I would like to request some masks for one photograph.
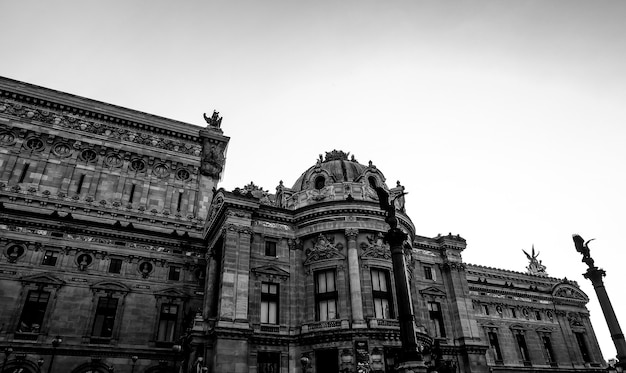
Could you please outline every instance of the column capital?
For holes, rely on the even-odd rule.
[[[345,228],[345,232],[346,238],[347,236],[349,240],[356,240],[359,230],[355,228],[347,228],[346,230]]]

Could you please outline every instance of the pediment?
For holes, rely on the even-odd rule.
[[[127,293],[130,292],[130,288],[122,283],[114,281],[102,281],[97,283],[96,283],[91,286],[92,290],[96,291],[117,292]]]
[[[553,329],[543,326],[538,328],[534,330],[536,330],[536,332],[541,333],[549,333],[553,332]]]
[[[43,273],[39,274],[20,277],[20,281],[26,283],[32,283],[49,285],[54,286],[60,286],[65,285],[64,281],[48,273]]]
[[[588,296],[581,290],[575,286],[569,283],[565,282],[558,284],[554,287],[552,291],[552,295],[557,298],[565,299],[583,302],[588,302],[589,300]]]
[[[174,288],[167,288],[155,292],[154,295],[157,297],[178,298],[188,298],[189,296],[188,294],[178,289]]]
[[[285,279],[289,278],[290,274],[286,271],[274,265],[265,265],[261,266],[250,269],[255,275],[259,276],[263,275],[265,276],[278,278]]]
[[[419,290],[419,292],[422,296],[441,297],[446,297],[446,293],[444,291],[432,286]]]

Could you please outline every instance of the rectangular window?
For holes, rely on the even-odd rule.
[[[499,344],[497,333],[494,331],[489,331],[488,335],[490,346],[494,354],[495,361],[498,362],[502,362],[503,360],[502,353]]]
[[[43,262],[42,260],[42,265],[53,266],[55,266],[57,261],[58,255],[59,254],[55,252],[50,250],[47,250],[44,255]]]
[[[276,373],[280,372],[280,352],[267,352],[259,351],[257,357],[257,373]]]
[[[27,299],[22,312],[17,332],[37,333],[39,332],[43,321],[50,295],[50,293],[41,291],[28,291]]]
[[[490,313],[489,308],[489,306],[484,304],[483,306],[482,304],[484,314],[487,315],[491,314]]]
[[[85,174],[81,174],[81,175],[78,182],[77,187],[76,194],[80,194],[82,190],[83,185],[85,177]]]
[[[276,242],[272,241],[266,241],[265,244],[265,256],[271,256],[276,257]]]
[[[129,203],[133,203],[134,197],[136,186],[136,184],[132,184],[130,193],[129,198]]]
[[[315,285],[316,319],[322,321],[334,319],[338,318],[337,309],[337,305],[338,293],[336,289],[335,274],[335,270],[328,270],[315,273]]]
[[[30,165],[29,163],[25,163],[24,168],[23,168],[19,178],[18,183],[20,183],[24,182],[24,180]]]
[[[546,357],[547,362],[551,364],[555,362],[557,362],[556,361],[552,347],[551,342],[550,336],[546,334],[542,335],[541,336],[541,340],[544,348],[544,352]]]
[[[118,274],[121,272],[122,263],[122,259],[112,258],[110,260],[110,264],[108,270],[109,273],[113,273]]]
[[[375,317],[379,319],[390,319],[394,318],[393,311],[393,303],[389,275],[389,271],[377,269],[371,269],[372,283],[372,290],[374,305]]]
[[[517,332],[516,331],[515,336],[518,346],[520,352],[520,356],[525,364],[530,362],[530,358],[524,334],[521,332]]]
[[[272,324],[279,324],[279,299],[278,284],[270,283],[263,282],[261,290],[261,323]]]
[[[168,279],[172,281],[179,281],[181,272],[181,267],[171,266],[169,268],[169,272]]]
[[[511,308],[510,311],[511,309],[511,314],[513,318],[517,318],[517,313],[515,308]]]
[[[161,310],[157,335],[157,340],[160,341],[170,342],[174,341],[175,332],[177,320],[178,312],[178,306],[174,304],[164,304],[161,306]]]
[[[118,299],[110,297],[99,297],[92,332],[92,336],[97,337],[109,338],[112,337],[115,318],[117,309]]]
[[[440,303],[436,302],[428,302],[429,315],[434,334],[435,337],[439,337],[443,338],[446,336],[443,318]]]
[[[588,363],[592,361],[591,360],[587,346],[585,340],[584,333],[580,332],[574,332],[575,336],[581,353],[583,358],[583,361]]]
[[[535,316],[537,321],[541,321],[542,320],[541,313],[540,311],[535,311]]]
[[[426,280],[431,280],[435,281],[435,274],[431,267],[429,266],[425,266],[423,267],[424,271],[424,276]]]

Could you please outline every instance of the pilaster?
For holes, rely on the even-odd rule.
[[[352,322],[353,328],[365,328],[366,324],[363,315],[362,291],[361,287],[360,272],[358,258],[357,244],[356,240],[358,235],[358,229],[350,228],[345,230],[345,234],[347,238],[348,266],[349,277],[350,295],[352,315]]]

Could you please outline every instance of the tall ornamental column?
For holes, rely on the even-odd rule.
[[[363,312],[362,293],[360,279],[360,270],[359,266],[357,244],[356,240],[358,235],[358,229],[352,228],[345,229],[345,234],[348,240],[348,268],[349,274],[350,294],[352,313],[352,324],[353,328],[365,328],[366,324],[364,319]]]
[[[585,242],[580,235],[574,234],[573,238],[576,250],[583,255],[582,261],[588,265],[588,270],[582,275],[591,281],[595,290],[612,338],[616,349],[618,362],[617,366],[626,370],[626,341],[621,329],[602,279],[606,275],[605,271],[595,266],[593,258],[591,258],[588,246],[589,241]]]

